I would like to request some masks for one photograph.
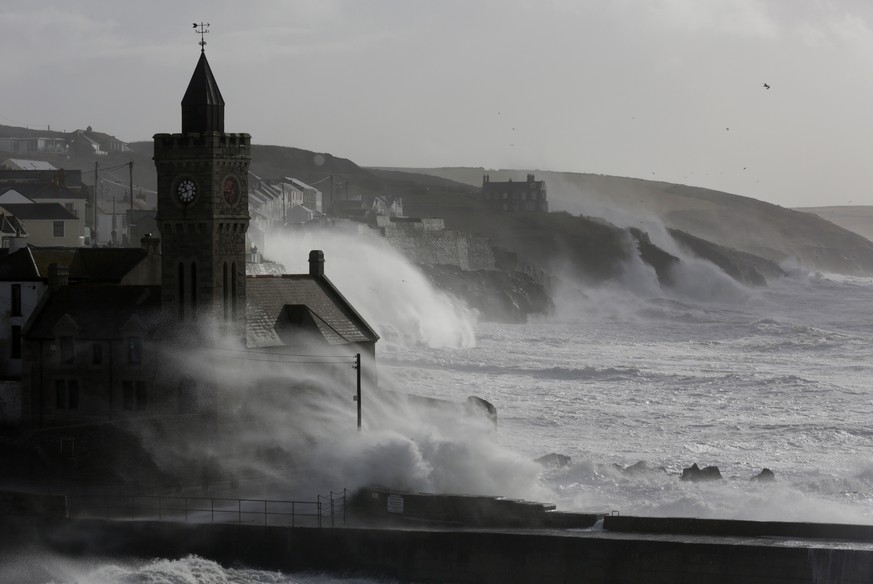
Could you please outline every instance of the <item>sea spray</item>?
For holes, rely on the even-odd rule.
[[[289,273],[305,273],[309,270],[305,263],[309,249],[319,249],[325,252],[325,273],[341,292],[383,338],[380,348],[388,344],[421,344],[431,347],[469,347],[475,344],[474,330],[477,318],[475,312],[458,299],[434,288],[420,270],[383,239],[366,231],[359,233],[349,233],[336,230],[317,230],[297,233],[267,234],[265,242],[265,255],[275,261],[282,263]]]
[[[24,565],[14,566],[14,570],[0,570],[0,574],[10,573],[16,578],[5,581],[23,584],[171,584],[382,584],[393,584],[393,580],[344,577],[314,573],[286,573],[237,567],[224,567],[211,560],[192,555],[178,559],[154,559],[146,561],[120,560],[105,561],[93,560],[75,560],[42,552],[38,558],[44,569]],[[51,574],[47,580],[44,574]]]
[[[179,483],[213,490],[234,485],[244,497],[307,498],[329,491],[379,485],[394,489],[537,498],[546,494],[538,484],[539,468],[527,459],[498,445],[492,420],[464,406],[466,398],[422,399],[416,386],[397,379],[389,369],[374,375],[379,361],[363,360],[362,429],[356,429],[355,376],[352,354],[342,346],[328,347],[314,343],[291,352],[247,351],[233,339],[220,337],[216,326],[213,339],[185,352],[168,351],[162,359],[166,371],[183,370],[194,379],[217,378],[223,387],[215,388],[214,419],[185,416],[167,421],[177,427],[170,433],[154,419],[139,425],[138,432],[159,468],[170,476],[180,475]]]

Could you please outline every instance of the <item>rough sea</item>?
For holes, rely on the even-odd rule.
[[[383,335],[378,349],[380,381],[396,390],[459,401],[473,394],[494,403],[498,411],[498,428],[477,425],[469,430],[422,415],[410,423],[385,424],[370,417],[369,436],[356,451],[336,455],[335,464],[348,463],[346,476],[351,483],[379,480],[412,489],[493,494],[553,503],[563,511],[618,512],[624,515],[681,516],[873,524],[873,359],[873,279],[795,272],[760,289],[739,285],[709,266],[691,264],[674,289],[664,291],[642,265],[629,266],[625,280],[594,288],[566,283],[556,297],[556,313],[516,325],[476,322],[476,315],[432,289],[409,267],[392,267],[388,277],[397,279],[398,298],[391,296],[383,281],[363,281],[326,249],[327,273]],[[225,569],[206,559],[192,557],[175,561],[122,562],[41,558],[58,566],[49,583],[162,582],[345,584],[370,582],[309,574],[286,575],[247,569]],[[719,467],[723,480],[697,483],[679,480],[682,469],[693,464]],[[532,459],[554,452],[571,457],[567,466],[541,466]],[[777,477],[772,483],[749,480],[766,467]],[[650,470],[631,474],[622,469],[643,460]],[[306,242],[295,242],[294,250],[306,249]]]

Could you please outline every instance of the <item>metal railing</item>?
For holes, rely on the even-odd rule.
[[[345,525],[347,490],[332,492],[327,495],[318,495],[316,501],[246,499],[144,495],[75,496],[70,498],[70,517],[125,520],[193,522],[200,523],[227,523],[270,526],[317,527]]]

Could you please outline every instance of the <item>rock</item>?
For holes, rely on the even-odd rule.
[[[548,277],[544,272],[513,270],[464,270],[454,265],[420,264],[418,266],[434,286],[463,300],[469,307],[478,311],[480,319],[493,322],[518,323],[525,323],[530,314],[546,314],[554,310],[554,305],[548,292],[549,282]]]
[[[542,466],[548,466],[558,468],[564,467],[570,464],[572,458],[564,454],[553,453],[548,454],[534,460]]]
[[[690,467],[683,469],[682,473],[681,480],[685,480],[695,482],[714,480],[719,480],[723,478],[717,466],[709,466],[702,469],[695,463]]]
[[[750,480],[754,481],[769,482],[775,481],[775,475],[772,470],[768,468],[764,468],[758,475],[753,476]]]
[[[483,415],[496,426],[497,422],[497,409],[493,404],[484,399],[477,396],[469,396],[466,401],[465,404],[466,411],[470,414],[477,415]]]
[[[664,467],[650,467],[645,461],[641,460],[621,470],[623,473],[634,476],[655,472],[664,473],[667,471]]]

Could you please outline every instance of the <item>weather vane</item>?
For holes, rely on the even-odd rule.
[[[204,23],[202,22],[198,24],[196,22],[192,24],[196,33],[201,35],[201,40],[199,43],[201,47],[201,52],[205,52],[206,40],[205,42],[204,35],[209,33],[209,29],[210,23]]]

